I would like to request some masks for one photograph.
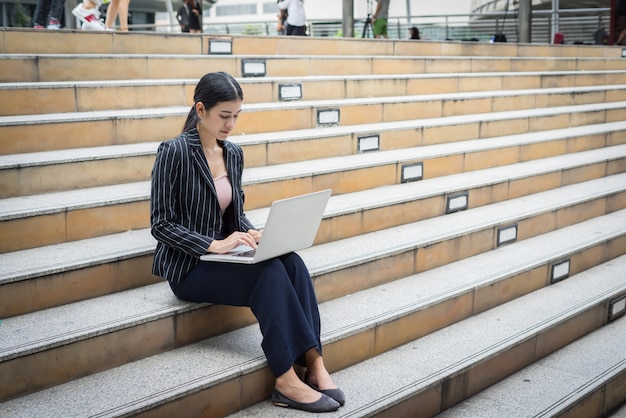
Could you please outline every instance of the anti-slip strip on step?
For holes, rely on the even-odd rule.
[[[82,414],[89,410],[89,415],[108,416],[126,412],[131,413],[133,409],[147,407],[153,402],[153,406],[163,401],[192,393],[215,384],[254,371],[265,364],[260,347],[260,334],[254,325],[192,345],[154,356],[88,377],[70,382],[45,391],[0,404],[0,411],[7,410],[17,414],[30,413],[55,399],[72,398],[74,402],[55,402],[50,408],[79,408]],[[570,291],[570,282],[580,279],[575,277],[568,280],[564,293],[575,295],[576,300],[569,296],[568,306],[549,307],[550,313],[542,309],[542,318],[527,319],[530,315],[523,314],[526,330],[538,331],[537,324],[543,322],[545,330],[549,322],[546,318],[559,319],[562,312],[572,311],[572,306],[581,306],[597,298],[593,295],[607,291],[591,285],[592,292]],[[367,312],[367,309],[356,309],[357,302],[347,297],[321,305],[323,324],[330,315],[346,317],[346,313],[357,311]],[[351,402],[339,412],[349,412],[356,404],[357,398],[372,395],[350,387],[342,377],[343,371],[335,374],[335,379],[351,397]],[[429,353],[428,360],[441,363],[442,353],[448,354],[452,341],[459,341],[462,332],[449,335],[447,341],[438,347],[431,344],[434,351]],[[500,326],[508,316],[520,315],[520,310],[503,308],[504,316],[497,319]],[[399,377],[396,373],[397,365],[379,378],[387,380]],[[486,347],[502,344],[493,336],[487,342],[485,338],[479,338]],[[381,289],[369,289],[371,305],[376,302],[374,292],[382,294]],[[69,409],[58,409],[59,415],[71,414]],[[458,355],[466,361],[470,358],[466,351]],[[535,293],[534,298],[542,303],[546,300]],[[519,327],[516,320],[509,320],[508,324]],[[594,280],[599,281],[600,274],[593,274]],[[483,354],[494,350],[483,348]],[[452,277],[453,273],[445,273],[447,277]],[[379,357],[367,362],[375,362]],[[244,413],[254,411],[254,407]],[[482,325],[479,330],[488,328]],[[415,342],[419,343],[428,336]],[[357,380],[350,380],[355,385]],[[523,306],[528,307],[527,301]]]
[[[81,269],[153,254],[156,246],[156,240],[151,236],[149,228],[141,229],[65,243],[51,245],[9,253],[0,254],[2,269],[0,269],[0,283],[8,283]]]
[[[0,155],[0,169],[6,169],[30,167],[51,164],[59,164],[76,162],[106,160],[107,159],[128,158],[144,156],[155,155],[160,142],[148,142],[142,143],[80,148],[52,151],[46,151],[29,153],[5,155]]]
[[[124,66],[124,61],[145,67],[141,76],[150,78],[156,64],[161,67],[154,76],[163,77],[163,68],[176,67],[179,60],[184,59],[188,68],[191,60],[200,64],[219,64],[208,60],[228,60],[230,65],[238,66],[245,60],[269,61],[270,66],[275,64],[282,68],[293,62],[306,65],[302,68],[315,72],[316,66],[337,63],[350,65],[353,60],[361,73],[374,73],[376,65],[383,62],[393,68],[396,63],[406,65],[411,64],[434,68],[428,72],[447,71],[447,67],[457,64],[466,71],[481,71],[496,64],[506,71],[513,71],[517,68],[544,71],[554,70],[558,72],[558,67],[572,68],[581,71],[611,69],[621,66],[623,59],[616,57],[575,57],[482,57],[474,55],[470,56],[423,56],[419,57],[407,56],[398,57],[390,56],[340,56],[336,55],[318,56],[288,55],[281,56],[271,55],[267,56],[257,55],[234,55],[226,57],[222,55],[178,55],[148,54],[144,55],[134,54],[20,54],[18,55],[2,55],[5,60],[19,60],[36,68],[52,69],[78,63],[85,65],[109,66],[114,65]],[[170,68],[171,75],[175,77],[174,71]]]
[[[626,320],[610,323],[529,366],[438,415],[438,418],[460,418],[464,417],[483,418],[492,418],[508,416],[517,416],[521,410],[528,417],[548,417],[555,416],[594,391],[598,390],[615,376],[626,372]]]
[[[345,81],[394,80],[392,81],[449,78],[483,78],[502,77],[506,78],[517,77],[560,77],[571,76],[584,77],[598,75],[615,75],[626,74],[626,70],[593,70],[582,73],[578,71],[560,71],[530,71],[508,72],[440,73],[416,74],[371,74],[338,76],[328,75],[286,76],[268,76],[261,78],[236,78],[240,84],[263,84],[283,82],[287,83],[304,82]],[[61,88],[86,88],[119,87],[189,85],[196,86],[198,78],[166,78],[164,79],[143,79],[72,81],[20,82],[14,82],[0,83],[0,91],[7,90]]]
[[[299,252],[309,267],[313,277],[383,257],[387,257],[406,251],[410,251],[474,231],[540,213],[544,213],[557,208],[571,206],[576,202],[588,201],[593,196],[599,196],[626,189],[626,174],[623,174],[592,181],[530,196],[440,217],[405,225],[313,247]],[[53,342],[37,339],[42,342],[32,344],[31,351],[43,349]],[[33,313],[19,318],[33,318],[39,315],[48,315],[47,311]],[[32,339],[36,334],[30,333],[26,335],[17,333],[16,338]],[[82,244],[79,251],[73,252],[72,257],[82,251],[94,249]],[[18,343],[13,339],[12,344],[22,347],[29,344],[25,342]],[[4,350],[0,349],[0,353],[12,350],[5,346]],[[128,238],[129,233],[119,234]],[[20,319],[15,319],[16,326]],[[625,215],[621,211],[617,215]],[[87,262],[79,258],[81,263]],[[78,302],[86,304],[90,301]],[[83,317],[75,317],[80,321]],[[0,340],[0,348],[4,344]]]
[[[593,62],[602,61],[621,61],[621,57],[587,57],[583,56],[569,57],[547,56],[522,56],[516,55],[512,56],[506,55],[499,56],[453,55],[341,55],[323,54],[315,55],[279,54],[234,54],[226,56],[222,55],[190,54],[130,54],[116,53],[106,54],[102,53],[96,54],[83,54],[79,53],[65,54],[2,54],[2,58],[9,59],[39,58],[48,59],[63,59],[67,58],[78,59],[90,58],[95,59],[126,58],[135,58],[139,59],[156,58],[162,59],[166,58],[179,59],[198,58],[219,60],[243,58],[262,58],[279,60],[296,58],[302,60],[326,59],[347,60],[363,60],[374,61],[379,59],[410,60],[431,60],[440,61],[448,59],[458,61],[498,61],[505,60],[524,61],[528,60],[539,61],[589,61]]]
[[[508,90],[450,93],[403,96],[359,98],[307,101],[255,103],[242,105],[242,112],[248,112],[274,110],[287,110],[312,108],[328,106],[335,107],[361,105],[392,104],[440,100],[467,100],[481,98],[499,98],[513,96],[564,94],[574,95],[589,92],[622,90],[626,89],[626,85],[611,85],[609,86],[590,86],[566,88],[555,88]],[[11,116],[0,116],[0,126],[27,125],[49,123],[65,123],[129,118],[140,119],[159,117],[183,116],[188,114],[190,106],[170,106],[170,107],[135,109],[105,110],[44,114],[17,115]],[[553,109],[561,109],[565,107],[557,107],[545,108],[546,111]],[[509,113],[518,111],[508,111],[496,113]],[[595,104],[601,106],[607,103]]]
[[[544,288],[447,327],[333,374],[334,381],[346,392],[349,402],[337,412],[328,416],[342,417],[371,416],[426,390],[514,348],[524,342],[531,341],[540,334],[548,333],[551,327],[565,322],[593,307],[601,305],[613,296],[626,291],[626,255],[572,277],[556,285]],[[269,402],[263,402],[231,416],[240,417],[266,416],[276,410]],[[294,412],[290,417],[305,417],[304,413]]]
[[[128,87],[151,86],[157,87],[162,86],[183,86],[187,85],[194,86],[198,83],[198,79],[192,78],[167,78],[163,79],[136,79],[114,80],[65,81],[26,82],[10,82],[0,83],[0,91],[7,90],[17,90],[71,88],[96,88],[98,89],[110,87]],[[603,71],[598,71],[598,73],[606,73]]]

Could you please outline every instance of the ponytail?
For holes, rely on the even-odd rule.
[[[198,116],[197,117],[197,112],[195,108],[195,103],[191,108],[187,116],[182,132],[186,132],[190,130],[195,127],[196,127]]]

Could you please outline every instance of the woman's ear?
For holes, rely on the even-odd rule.
[[[195,106],[198,118],[201,119],[204,115],[205,108],[202,102],[197,102]]]

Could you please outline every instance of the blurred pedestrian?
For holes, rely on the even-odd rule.
[[[47,29],[61,29],[61,20],[63,13],[65,0],[39,0],[36,5],[36,6],[32,21],[34,29],[43,29],[45,24]]]
[[[112,28],[115,23],[116,18],[117,18],[119,14],[119,31],[128,31],[128,17],[130,0],[110,0],[106,15],[105,24],[106,30],[112,30]]]
[[[200,3],[194,0],[183,0],[183,4],[178,10],[177,15],[177,19],[181,27],[181,32],[186,33],[202,33],[202,9]]]
[[[277,34],[280,35],[285,35],[286,33],[286,21],[288,16],[287,11],[286,9],[279,9],[279,12],[277,16],[278,20],[277,25]],[[280,3],[281,0],[278,0],[277,3]]]
[[[418,28],[414,26],[409,29],[410,39],[415,40],[419,40],[420,38],[419,30]]]
[[[376,9],[372,17],[373,31],[375,38],[382,38],[388,39],[388,11],[390,0],[377,0],[377,4]]]
[[[623,45],[626,38],[626,0],[618,0],[616,7],[617,15],[616,26],[621,29],[617,38],[616,43],[618,45]]]
[[[286,35],[306,36],[306,17],[303,2],[303,0],[283,0],[278,3],[279,9],[287,11],[286,27],[285,30]]]
[[[81,29],[86,30],[106,30],[104,23],[100,19],[100,12],[97,8],[102,4],[102,0],[84,0],[72,10],[72,14],[82,22]]]

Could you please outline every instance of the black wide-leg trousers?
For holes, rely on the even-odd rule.
[[[193,302],[207,302],[224,305],[250,307],[258,321],[263,338],[262,347],[271,369],[276,378],[289,370],[295,363],[305,366],[303,354],[311,348],[317,348],[321,355],[320,320],[317,302],[311,278],[304,262],[296,253],[290,253],[267,261],[252,265],[218,262],[201,262],[188,273],[180,283],[169,283],[176,297]]]

